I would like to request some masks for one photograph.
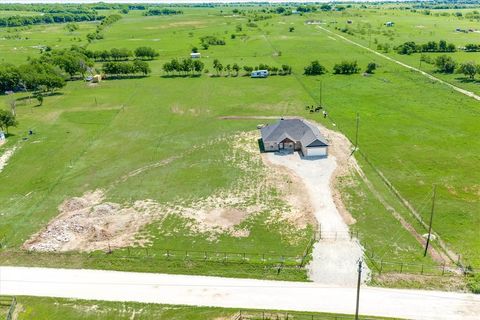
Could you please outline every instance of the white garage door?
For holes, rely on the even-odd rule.
[[[327,156],[327,148],[325,147],[309,147],[311,148],[307,148],[307,156]]]

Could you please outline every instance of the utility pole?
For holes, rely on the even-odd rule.
[[[355,152],[358,148],[358,141],[359,125],[359,114],[357,111],[356,118],[356,128],[355,145]]]
[[[432,204],[431,211],[429,226],[429,229],[426,244],[424,253],[424,257],[426,257],[430,241],[431,237],[432,226],[434,211],[435,207],[436,191],[436,185],[434,185],[433,188]]]
[[[360,289],[361,280],[362,266],[362,261],[363,260],[359,259],[358,264],[358,276],[357,289],[356,308],[355,316],[355,320],[359,320],[359,307]]]

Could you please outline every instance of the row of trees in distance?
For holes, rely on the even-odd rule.
[[[429,57],[422,56],[422,61],[435,65],[437,72],[449,74],[458,73],[462,74],[469,78],[469,79],[473,80],[475,79],[475,75],[480,73],[480,65],[475,63],[474,61],[469,61],[461,63],[457,63],[452,57],[445,55],[440,55],[434,59],[430,59]]]
[[[115,14],[113,14],[108,16],[104,19],[102,21],[99,25],[97,25],[95,32],[89,33],[87,34],[87,38],[88,42],[93,42],[91,41],[102,39],[104,38],[103,34],[103,30],[108,26],[116,22],[122,18],[121,15]]]
[[[101,15],[100,16],[93,13],[83,13],[79,14],[65,13],[58,13],[52,14],[48,13],[48,14],[29,16],[23,16],[17,15],[5,17],[0,18],[0,27],[16,27],[32,25],[41,24],[63,23],[74,22],[93,21],[102,20],[106,17]]]
[[[290,66],[285,64],[280,67],[265,65],[267,64],[260,64],[254,67],[245,65],[241,68],[237,63],[223,65],[218,59],[214,59],[212,68],[215,70],[217,76],[224,75],[224,71],[227,76],[238,76],[241,70],[245,71],[244,75],[250,75],[251,72],[255,70],[268,70],[271,75],[286,75],[291,74],[292,70]],[[173,59],[169,62],[166,62],[163,66],[163,71],[170,75],[190,75],[194,74],[198,75],[203,71],[205,66],[203,62],[197,59],[187,58],[189,59]],[[204,71],[208,73],[208,70]]]
[[[409,55],[413,53],[428,52],[454,52],[457,50],[455,45],[452,43],[448,43],[444,40],[440,40],[439,42],[434,41],[430,41],[424,44],[417,44],[412,41],[408,41],[394,48],[399,54],[405,55]]]
[[[102,71],[107,75],[119,77],[117,76],[130,76],[135,75],[140,73],[145,76],[152,72],[147,62],[140,60],[135,60],[131,62],[107,62],[102,65]]]
[[[357,61],[342,61],[342,62],[334,65],[333,70],[333,74],[354,74],[360,72],[360,68],[358,65]],[[314,60],[309,65],[304,68],[304,75],[320,75],[324,74],[328,72],[326,68],[320,64],[318,60]],[[365,72],[371,74],[376,70],[377,66],[376,62],[370,62],[367,66]]]
[[[203,71],[204,67],[204,63],[199,60],[194,60],[190,58],[180,60],[176,59],[172,59],[170,62],[166,62],[163,66],[163,70],[169,75],[174,74],[186,75],[191,74],[199,74]]]
[[[88,49],[84,51],[87,57],[94,60],[98,62],[112,61],[124,61],[134,57],[134,58],[139,59],[151,60],[160,55],[153,48],[149,47],[142,46],[137,48],[133,51],[125,48],[112,48],[109,50],[97,50],[93,51]]]
[[[155,16],[170,15],[174,15],[183,14],[183,11],[166,8],[160,9],[162,8],[152,8],[150,9],[143,14],[146,16]]]

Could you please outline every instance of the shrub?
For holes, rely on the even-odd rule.
[[[445,55],[440,55],[442,56],[438,56],[435,60],[435,64],[437,68],[437,71],[443,73],[452,73],[454,72],[457,65],[455,61],[449,56]]]
[[[343,61],[339,64],[335,64],[333,69],[333,73],[336,74],[352,74],[357,73],[360,71],[358,65],[356,61]]]
[[[308,66],[304,68],[304,74],[307,75],[320,75],[325,73],[326,72],[326,68],[320,64],[318,60],[314,60],[316,61],[312,61]]]
[[[366,70],[365,72],[369,74],[373,74],[377,67],[376,63],[374,62],[370,62],[367,66]]]

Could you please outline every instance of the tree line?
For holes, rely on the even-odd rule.
[[[190,58],[180,60],[176,59],[172,59],[170,62],[166,62],[163,66],[163,70],[169,75],[188,75],[199,74],[203,71],[204,67],[204,63],[199,60],[194,60]]]
[[[36,59],[31,59],[28,63],[17,66],[7,63],[0,64],[0,92],[17,91],[30,91],[39,94],[47,92],[52,92],[65,86],[66,79],[74,79],[79,76],[84,79],[87,74],[92,74],[97,72],[94,68],[94,62],[89,56],[89,51],[83,47],[73,46],[68,49],[61,49],[44,51],[40,57]],[[102,69],[105,74],[114,76],[139,74],[148,75],[151,71],[148,63],[139,59],[127,62],[111,61],[103,64]]]
[[[122,18],[121,15],[115,14],[113,14],[108,16],[104,19],[102,21],[99,25],[97,25],[95,32],[89,33],[87,34],[87,38],[88,42],[93,42],[91,41],[102,39],[104,38],[103,34],[103,30],[108,26],[116,22]]]
[[[267,65],[262,63],[256,66],[246,66],[240,67],[237,63],[229,64],[222,64],[219,59],[214,59],[212,68],[215,70],[217,76],[221,76],[225,74],[227,76],[239,76],[241,70],[245,71],[244,76],[250,75],[253,70],[268,70],[271,75],[287,75],[292,73],[292,69],[291,66],[285,64],[280,67]],[[173,59],[163,65],[163,71],[169,75],[177,75],[181,76],[192,75],[200,75],[205,66],[203,62],[197,59],[188,58],[186,59]],[[208,73],[208,70],[204,71]]]
[[[480,73],[480,65],[473,61],[469,61],[461,63],[457,63],[452,57],[446,55],[442,55],[437,57],[433,60],[426,57],[422,57],[425,62],[435,65],[437,72],[449,74],[457,73],[462,74],[467,77],[471,80],[474,80],[476,75]]]
[[[268,70],[270,75],[290,75],[292,72],[292,67],[286,64],[282,64],[280,67],[267,65],[262,63],[257,66],[252,67],[250,66],[243,66],[243,69],[246,73],[243,75],[250,75],[251,72],[258,70]]]
[[[131,62],[107,62],[102,65],[102,71],[107,75],[118,77],[119,76],[132,76],[140,73],[145,76],[152,72],[147,62],[140,60],[135,60]]]
[[[455,45],[452,43],[448,43],[444,40],[440,40],[439,42],[434,41],[430,41],[424,44],[417,44],[412,41],[408,41],[394,48],[397,52],[399,54],[405,55],[409,55],[413,53],[430,52],[454,52],[457,50]]]
[[[159,8],[152,8],[150,9],[144,13],[144,16],[155,16],[172,15],[176,15],[183,14],[183,11],[166,8],[161,9]]]
[[[107,17],[103,16],[99,16],[94,13],[81,13],[77,14],[69,13],[56,13],[52,14],[48,14],[31,16],[21,16],[17,15],[0,18],[0,27],[16,27],[32,25],[41,24],[63,23],[72,22],[92,21],[103,20]]]
[[[357,61],[342,61],[342,62],[335,64],[333,68],[333,74],[343,74],[347,75],[352,74],[359,73],[361,69],[358,65]],[[320,75],[324,74],[328,72],[326,68],[317,60],[310,62],[310,64],[304,68],[304,75]],[[367,66],[365,72],[371,75],[377,67],[377,64],[374,62],[370,62]]]
[[[480,44],[475,44],[471,43],[466,45],[465,44],[464,51],[469,52],[476,52],[480,51]]]
[[[7,63],[0,64],[0,92],[17,91],[48,92],[52,92],[65,86],[65,79],[60,69],[56,66],[45,61],[37,59],[31,59],[28,63],[17,66]]]
[[[93,51],[88,49],[84,50],[85,55],[89,58],[94,60],[98,62],[115,61],[123,61],[128,60],[133,57],[137,59],[147,60],[151,60],[155,58],[159,55],[153,48],[149,47],[142,46],[137,48],[133,51],[125,48],[112,48],[109,50],[97,50]]]

